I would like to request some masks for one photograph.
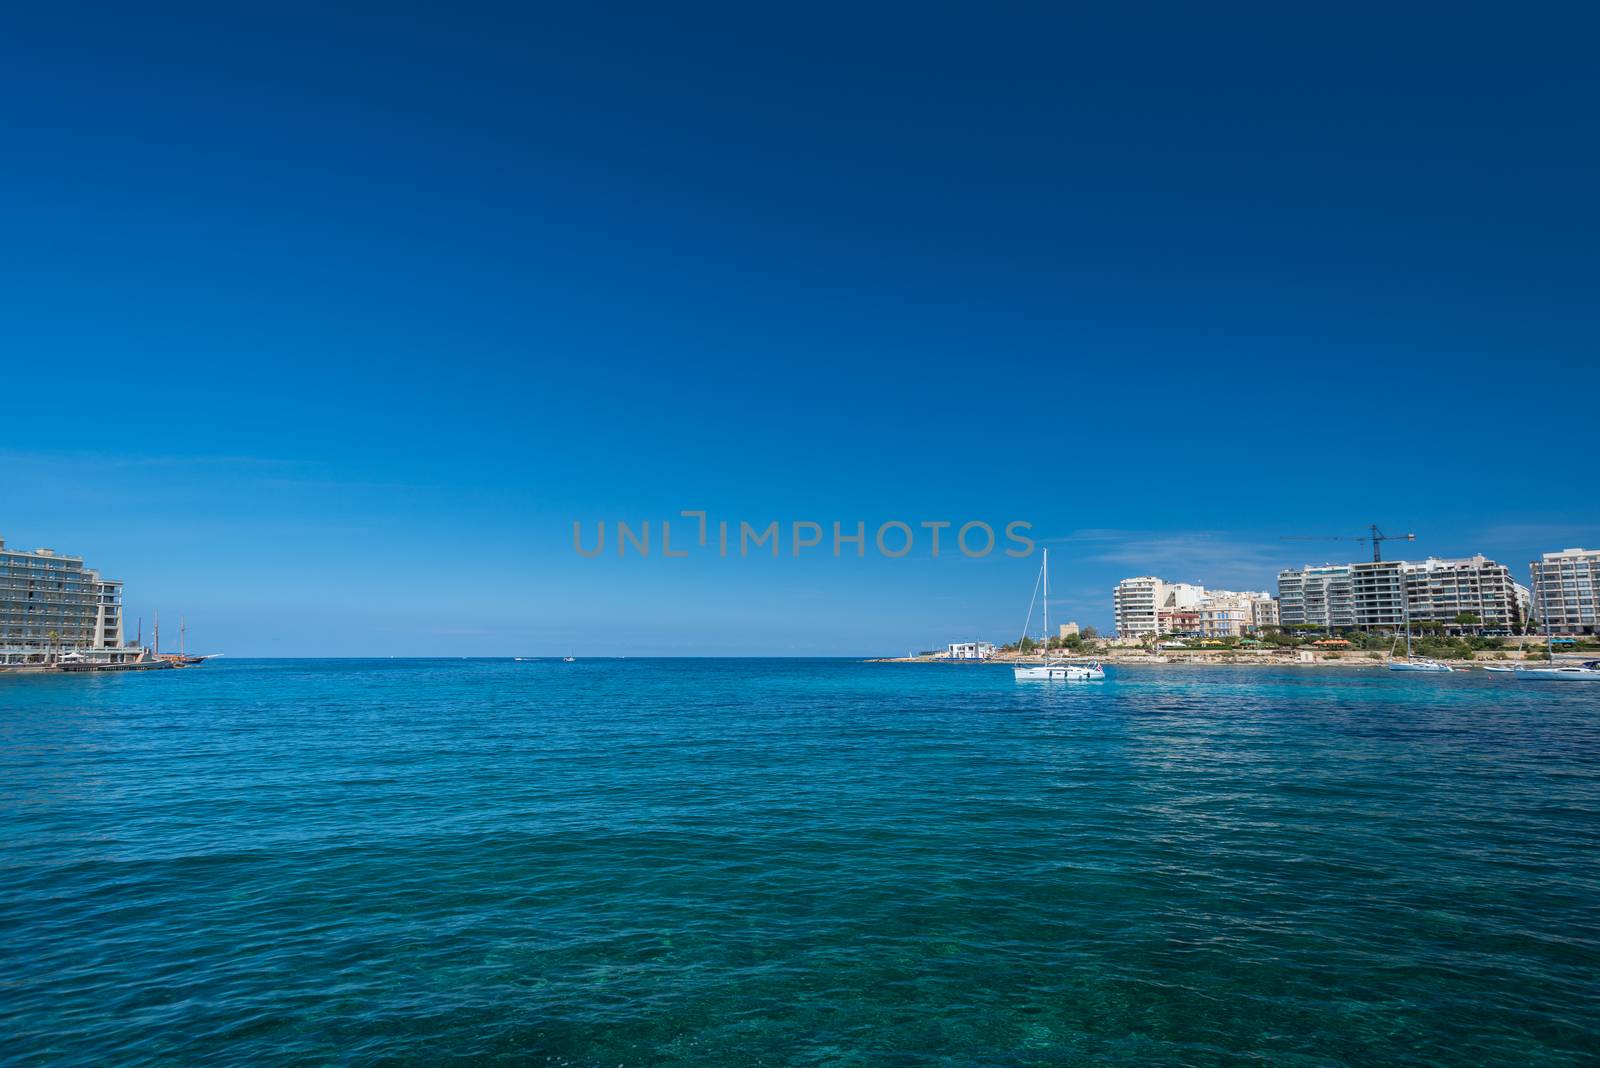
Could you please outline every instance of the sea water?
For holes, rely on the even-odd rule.
[[[0,1061],[23,1064],[521,1063],[582,1065],[937,1064],[1581,1065],[1600,1056],[1600,688],[1341,668],[1117,668],[1104,684],[1016,683],[1008,668],[789,660],[551,660],[218,661],[188,672],[0,678]]]

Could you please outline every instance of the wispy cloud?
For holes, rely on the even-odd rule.
[[[1127,569],[1130,574],[1153,574],[1171,581],[1189,581],[1215,587],[1271,589],[1278,570],[1298,562],[1305,552],[1274,542],[1252,541],[1222,530],[1163,532],[1095,528],[1076,531],[1062,537],[1044,540],[1062,545],[1066,553],[1086,563],[1117,565]],[[1081,546],[1076,553],[1070,546]]]

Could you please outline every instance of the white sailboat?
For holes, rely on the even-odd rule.
[[[1547,600],[1548,594],[1544,583],[1540,583],[1541,589],[1541,613],[1545,622],[1549,667],[1527,667],[1519,664],[1513,668],[1511,673],[1516,678],[1529,681],[1551,681],[1600,682],[1600,660],[1590,660],[1575,664],[1557,664],[1554,657],[1554,637],[1550,626]]]
[[[1388,666],[1391,671],[1446,673],[1453,672],[1454,668],[1430,658],[1414,657],[1412,649],[1412,634],[1409,616],[1409,599],[1404,587],[1405,577],[1401,576],[1402,588],[1401,593],[1405,625],[1406,649],[1406,657],[1404,661],[1391,660]]]
[[[1019,664],[1014,666],[1014,676],[1017,681],[1094,681],[1106,679],[1106,672],[1099,662],[1075,663],[1061,659],[1048,657],[1043,664]],[[1043,623],[1046,639],[1048,639],[1048,549],[1044,549],[1039,581],[1043,591]],[[1027,635],[1027,623],[1025,623],[1024,639]],[[1031,623],[1031,603],[1028,617]]]

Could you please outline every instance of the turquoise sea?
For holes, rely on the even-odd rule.
[[[0,1060],[9,1064],[1096,1065],[1594,1065],[1600,1058],[1600,691],[1580,686],[1333,669],[1119,668],[1105,684],[1015,684],[1008,669],[815,660],[219,661],[189,672],[0,679]]]

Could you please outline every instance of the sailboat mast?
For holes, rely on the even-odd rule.
[[[180,658],[184,656],[185,652],[186,622],[183,616],[180,616],[180,650],[179,652]]]
[[[1409,600],[1405,576],[1402,569],[1400,577],[1402,603],[1407,645],[1407,659],[1412,659],[1412,639],[1409,615]]]
[[[1548,614],[1548,575],[1541,574],[1540,590],[1541,594],[1541,613],[1546,630],[1547,646],[1547,657],[1551,667],[1555,667],[1553,644],[1553,633]]]
[[[1048,548],[1044,548],[1043,553],[1043,633],[1044,641],[1047,645],[1049,639],[1048,606],[1048,595],[1049,591],[1048,578]]]

